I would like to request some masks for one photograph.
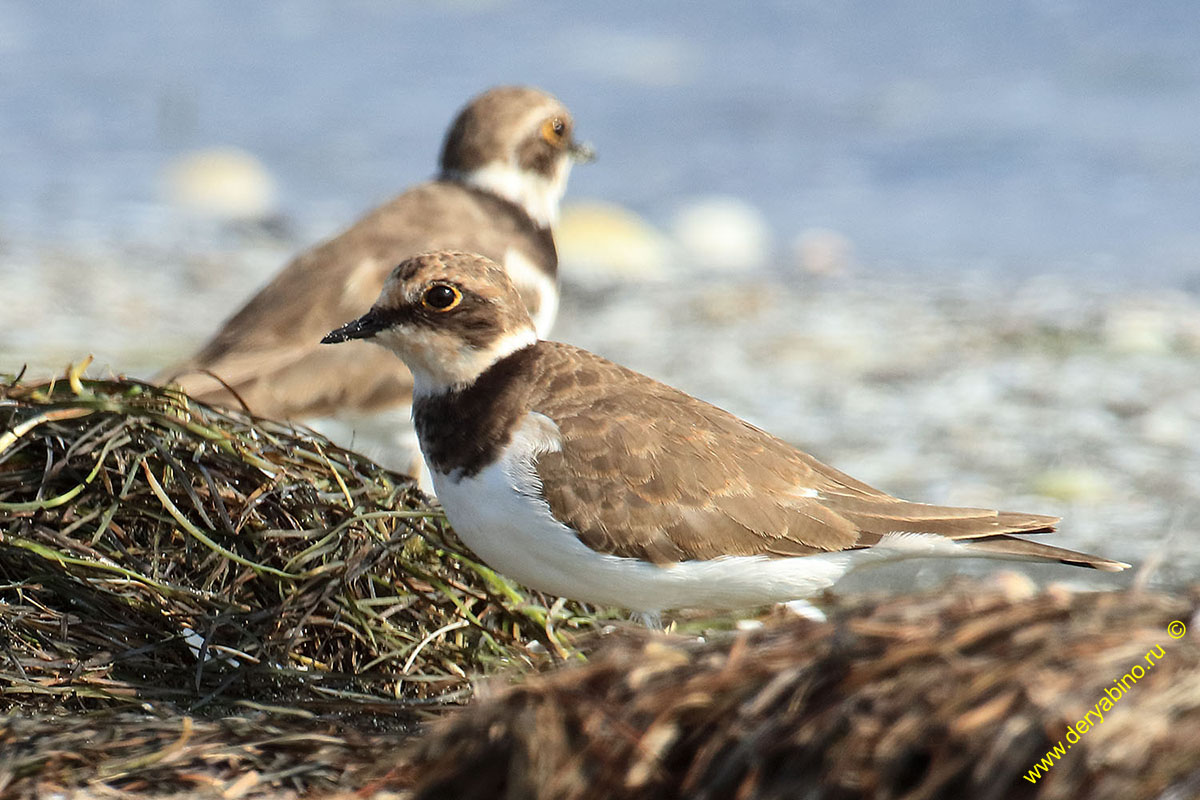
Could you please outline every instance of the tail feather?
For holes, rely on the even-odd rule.
[[[958,552],[941,550],[940,555],[959,555],[1034,561],[1050,561],[1111,572],[1125,570],[1129,564],[1019,538],[1011,534],[1029,535],[1053,532],[1060,518],[1044,515],[932,506],[901,501],[898,505],[882,507],[861,503],[848,513],[843,512],[859,529],[858,548],[871,548],[882,545],[888,554],[896,552],[898,543],[904,543],[898,548],[909,556],[929,554],[937,539],[950,540]]]
[[[924,533],[945,536],[956,541],[976,539],[1014,533],[1032,534],[1053,532],[1060,518],[1054,516],[1009,512],[997,512],[979,509],[961,509],[909,503],[897,509],[864,509],[847,512],[841,508],[837,509],[860,529],[860,544],[873,544],[882,536],[895,533]]]

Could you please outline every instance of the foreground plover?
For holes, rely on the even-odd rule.
[[[551,231],[573,161],[590,159],[590,150],[576,140],[571,115],[555,97],[534,88],[500,87],[477,96],[458,115],[445,137],[438,178],[410,189],[367,215],[336,237],[298,256],[236,313],[194,356],[162,373],[199,400],[233,406],[239,398],[258,416],[303,421],[339,440],[359,447],[389,437],[388,446],[370,455],[386,455],[391,466],[405,467],[410,457],[393,445],[409,414],[411,378],[396,359],[377,348],[356,342],[353,352],[335,354],[317,344],[331,327],[368,310],[395,264],[417,253],[440,248],[470,249],[503,264],[540,333],[548,332],[558,307],[557,258]]]
[[[975,556],[1057,562],[1115,572],[1129,565],[1012,536],[1053,531],[1057,517],[913,503],[887,495],[832,468],[725,411],[581,349],[541,339],[506,271],[481,255],[439,251],[405,261],[390,275],[377,302],[366,314],[325,336],[326,344],[370,339],[400,355],[414,375],[414,420],[421,448],[449,520],[464,542],[491,567],[527,585],[557,595],[649,613],[685,607],[736,608],[801,598],[831,585],[851,568],[873,560],[911,556]]]

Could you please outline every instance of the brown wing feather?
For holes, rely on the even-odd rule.
[[[530,409],[546,415],[560,427],[561,450],[540,455],[536,464],[545,497],[556,517],[575,529],[588,546],[605,553],[663,563],[728,555],[798,556],[870,546],[887,533],[907,531],[940,534],[956,539],[992,538],[1001,533],[1051,531],[1057,518],[913,503],[894,498],[817,461],[784,442],[722,410],[580,349],[543,341]]]
[[[412,379],[396,357],[368,343],[350,343],[334,352],[318,343],[327,332],[366,312],[378,296],[385,278],[399,262],[422,251],[456,249],[478,252],[502,264],[508,247],[515,246],[553,274],[556,267],[553,245],[514,205],[456,183],[436,181],[417,186],[370,213],[342,234],[297,257],[229,319],[197,355],[161,373],[160,379],[176,379],[189,394],[210,402],[233,404],[234,400],[221,384],[202,372],[214,372],[234,388],[256,414],[280,418],[301,418],[325,414],[342,407],[366,412],[409,400]]]

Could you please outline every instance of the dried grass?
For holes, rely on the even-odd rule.
[[[209,408],[171,390],[125,380],[83,380],[75,369],[63,380],[39,386],[8,382],[0,390],[0,709],[37,709],[54,713],[171,704],[192,714],[240,706],[277,706],[292,714],[386,715],[388,720],[410,721],[424,710],[467,698],[472,677],[498,668],[531,669],[571,656],[571,645],[559,632],[590,627],[592,618],[575,606],[562,606],[552,619],[544,598],[520,589],[467,557],[437,511],[404,479],[305,430]]]

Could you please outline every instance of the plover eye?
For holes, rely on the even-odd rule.
[[[546,120],[542,125],[541,134],[544,140],[552,144],[558,145],[562,144],[566,135],[567,127],[565,122],[561,118],[555,117]]]
[[[440,312],[448,311],[458,305],[462,299],[462,294],[457,288],[451,285],[438,283],[427,289],[422,298],[422,306]]]

